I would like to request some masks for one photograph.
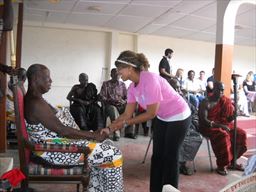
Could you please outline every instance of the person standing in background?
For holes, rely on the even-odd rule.
[[[161,60],[159,64],[159,74],[168,81],[172,78],[175,76],[172,73],[172,66],[170,64],[170,59],[171,59],[173,54],[173,50],[169,48],[168,47],[165,51],[165,54]]]

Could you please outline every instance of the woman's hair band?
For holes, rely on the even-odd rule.
[[[136,65],[129,62],[118,59],[118,60],[115,61],[121,63],[134,67],[137,68],[137,66]]]

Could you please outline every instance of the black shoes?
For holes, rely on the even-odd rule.
[[[186,175],[190,176],[194,174],[194,170],[190,168],[185,166],[186,165],[180,165],[180,169],[179,167],[180,171],[180,173]]]
[[[225,167],[218,167],[216,170],[217,173],[223,176],[229,175],[228,174],[228,172],[227,167],[223,166]]]
[[[113,141],[119,141],[120,137],[115,135],[113,137]]]
[[[143,130],[144,136],[148,136],[149,131],[149,127],[145,126],[147,127],[143,127]]]
[[[137,134],[130,133],[126,133],[124,136],[124,137],[132,139],[136,139],[137,138]],[[113,135],[113,141],[119,141],[120,137],[119,137],[115,135]]]
[[[137,138],[137,134],[130,133],[126,133],[124,137],[128,138],[135,139]]]

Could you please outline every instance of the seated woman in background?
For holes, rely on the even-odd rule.
[[[237,115],[249,117],[250,116],[248,108],[248,105],[247,98],[244,91],[243,86],[241,81],[240,83],[240,78],[238,78],[237,89]],[[232,85],[231,88],[231,93],[230,97],[233,101],[233,103],[235,98],[234,93],[234,85]]]
[[[24,109],[26,122],[26,126],[28,131],[29,139],[35,143],[56,143],[75,144],[79,146],[87,146],[92,150],[88,158],[88,165],[90,169],[90,182],[88,187],[88,191],[91,192],[97,191],[102,192],[108,191],[109,192],[123,192],[122,164],[122,154],[118,148],[102,143],[98,143],[90,141],[91,140],[103,141],[105,139],[105,135],[101,135],[97,132],[84,131],[73,129],[72,122],[68,122],[64,123],[63,120],[58,119],[59,115],[43,98],[43,94],[47,93],[50,90],[52,82],[49,69],[45,66],[41,64],[34,64],[29,67],[27,72],[28,84],[28,90],[24,100]],[[34,155],[50,164],[69,165],[77,165],[83,162],[83,156],[80,154],[75,155],[70,153],[51,152],[34,154]]]
[[[244,91],[246,95],[248,100],[253,104],[252,109],[254,111],[255,111],[256,105],[256,84],[254,80],[254,75],[252,71],[249,71],[247,75],[245,81],[244,79],[243,85]]]
[[[98,99],[96,86],[92,83],[88,83],[88,75],[82,72],[79,76],[79,80],[80,84],[78,84],[74,85],[69,93],[68,92],[67,98],[70,102],[70,111],[76,122],[81,129],[87,131],[91,130],[95,131],[99,128],[105,127],[104,126],[102,112],[100,107],[97,103]]]

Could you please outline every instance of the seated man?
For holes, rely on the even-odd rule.
[[[200,131],[202,135],[209,138],[211,142],[212,148],[214,152],[216,157],[217,171],[220,175],[227,175],[228,173],[227,168],[242,170],[242,166],[237,164],[233,167],[234,162],[233,145],[234,126],[233,122],[234,116],[234,107],[230,99],[223,95],[224,87],[223,83],[216,81],[214,83],[212,95],[202,101],[199,108],[199,125]],[[247,148],[246,143],[246,132],[240,128],[237,128],[236,152],[236,157],[239,158],[242,154],[246,152]]]
[[[122,155],[120,150],[115,147],[102,143],[96,143],[89,140],[93,140],[102,141],[105,137],[105,135],[100,135],[99,132],[93,132],[73,129],[73,127],[69,126],[68,120],[64,126],[63,121],[58,120],[60,117],[56,112],[43,98],[43,94],[47,93],[51,87],[52,82],[49,69],[45,66],[41,64],[34,64],[29,67],[27,72],[28,84],[28,89],[24,99],[24,110],[27,130],[30,140],[36,143],[56,143],[75,144],[79,146],[87,146],[92,150],[88,158],[88,165],[90,169],[90,179],[88,189],[89,192],[97,191],[102,192],[108,191],[111,192],[123,192],[122,163]],[[54,152],[45,152],[43,153],[35,153],[34,155],[38,158],[42,159],[46,162],[51,164],[68,165],[77,165],[83,162],[83,155],[79,154],[76,155],[68,153]]]
[[[191,71],[188,71],[188,76],[186,80],[184,82],[184,87],[182,87],[186,90],[187,94],[187,97],[191,104],[193,104],[197,109],[199,105],[199,104],[204,98],[204,90],[202,90],[199,82],[198,79],[195,79],[195,72],[193,70],[189,70]]]
[[[97,98],[98,100],[96,86],[92,83],[88,83],[88,75],[82,72],[79,76],[79,80],[80,84],[78,84],[74,85],[69,93],[68,92],[67,98],[70,102],[70,111],[75,120],[79,127],[83,130],[92,130],[94,131],[101,127],[101,128],[104,127],[102,112],[100,107],[97,103]]]
[[[125,84],[121,81],[119,79],[118,73],[116,68],[111,69],[111,79],[107,81],[103,82],[100,93],[101,101],[104,103],[105,107],[105,112],[106,117],[109,117],[112,123],[115,119],[116,119],[118,115],[123,113],[125,109],[127,96],[127,90]],[[113,140],[115,141],[119,140],[120,136],[120,130],[114,132]]]
[[[187,100],[184,95],[181,91],[181,86],[178,80],[176,79],[171,79],[170,82],[171,86],[187,101],[191,110],[192,121],[191,122],[190,126],[184,139],[184,141],[181,147],[179,157],[180,169],[180,173],[184,174],[185,175],[192,175],[195,171],[190,167],[188,165],[189,162],[193,162],[196,155],[201,145],[202,141],[202,137],[200,133],[199,132],[198,113],[197,109],[190,103]]]

